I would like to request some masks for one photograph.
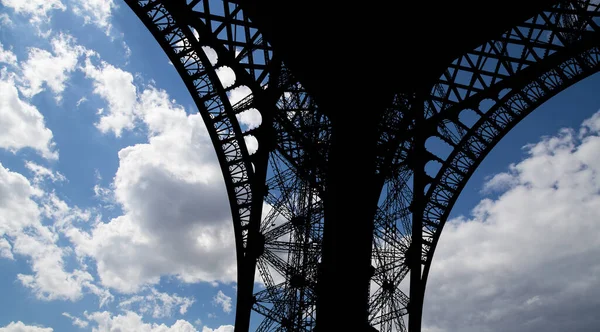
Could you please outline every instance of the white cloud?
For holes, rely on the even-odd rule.
[[[2,43],[0,43],[0,63],[6,63],[13,66],[17,67],[17,58],[16,56],[12,51],[4,49]]]
[[[236,77],[235,73],[231,68],[226,66],[222,66],[222,67],[217,68],[216,67],[215,72],[220,80],[224,88],[227,88],[231,86],[235,83]]]
[[[76,269],[71,272],[65,270],[65,264],[63,258],[66,254],[66,250],[58,246],[54,243],[55,239],[47,239],[37,234],[33,236],[22,233],[17,236],[14,241],[14,252],[23,255],[30,257],[33,274],[17,274],[18,279],[24,286],[33,290],[37,298],[44,300],[52,300],[61,299],[75,301],[80,299],[82,295],[82,290],[85,286],[93,281],[93,278],[88,272]]]
[[[85,24],[93,24],[104,31],[108,35],[110,34],[111,26],[110,20],[112,12],[112,10],[116,8],[116,5],[113,0],[74,0],[72,3],[73,12],[84,19]]]
[[[220,290],[219,290],[217,294],[213,297],[213,303],[216,305],[220,305],[222,308],[223,312],[228,313],[230,313],[232,309],[232,298],[226,295]]]
[[[1,13],[0,16],[0,25],[9,27],[13,25],[13,23],[8,14],[4,13]]]
[[[165,324],[147,323],[143,322],[142,317],[133,312],[127,312],[121,315],[113,315],[109,312],[105,311],[104,312],[84,313],[84,314],[90,323],[95,324],[92,328],[92,332],[111,332],[115,331],[132,332],[197,332],[197,331],[192,324],[184,320],[178,320],[170,326],[166,326]]]
[[[54,10],[60,10],[64,11],[67,7],[59,0],[29,0],[25,1],[21,0],[0,0],[0,1],[4,6],[12,8],[16,13],[30,16],[30,24],[37,26],[41,23],[46,23],[50,21],[50,12]]]
[[[135,295],[119,303],[118,307],[127,311],[131,311],[133,307],[138,307],[138,312],[142,314],[151,313],[153,318],[160,318],[171,317],[175,309],[179,307],[178,312],[182,315],[186,313],[188,309],[195,301],[193,298],[187,297],[182,297],[175,294],[170,294],[158,291],[154,288],[151,288],[149,294],[143,295]]]
[[[94,258],[102,284],[125,293],[137,292],[145,285],[157,284],[162,276],[173,275],[185,282],[232,282],[236,280],[235,252],[228,202],[223,186],[221,173],[214,155],[214,149],[199,114],[187,115],[182,107],[173,103],[164,91],[149,87],[137,97],[137,115],[148,128],[150,142],[124,148],[119,153],[120,164],[112,185],[116,202],[121,205],[124,214],[109,221],[97,224],[89,233],[73,228],[66,233],[75,245],[77,254]]]
[[[252,93],[251,89],[246,86],[242,85],[237,87],[233,89],[228,92],[228,97],[231,104],[234,105],[248,96]]]
[[[15,153],[19,150],[28,147],[35,149],[45,158],[50,159],[58,159],[58,152],[54,149],[55,144],[52,142],[53,134],[45,125],[43,116],[36,107],[20,99],[14,80],[14,75],[2,71],[0,74],[0,147]]]
[[[210,63],[214,66],[218,61],[218,55],[214,49],[208,46],[202,46],[202,48]],[[193,30],[193,32],[197,39],[199,38],[199,37],[196,30]]]
[[[101,132],[105,133],[111,131],[119,138],[124,129],[130,130],[135,127],[136,113],[135,107],[136,103],[137,90],[133,82],[133,75],[130,73],[115,67],[105,62],[101,62],[100,66],[94,66],[89,58],[87,58],[83,70],[86,76],[92,79],[94,83],[94,93],[97,94],[107,101],[108,105],[108,114],[101,116],[100,120],[96,125]]]
[[[89,323],[86,321],[81,319],[81,318],[73,316],[66,312],[63,312],[62,315],[66,317],[71,319],[73,325],[78,327],[83,328],[87,327]]]
[[[222,325],[215,329],[209,328],[205,326],[203,327],[202,332],[233,332],[234,330],[234,326],[232,325]]]
[[[14,260],[14,257],[12,253],[12,247],[10,243],[4,238],[0,238],[0,258],[4,258],[12,260]]]
[[[483,188],[483,192],[487,192],[502,191],[508,189],[517,183],[517,179],[512,175],[503,171],[502,173],[496,174],[485,182]]]
[[[104,204],[101,204],[102,208],[108,209],[110,210],[114,209],[115,205],[113,189],[104,187],[99,182],[103,179],[100,173],[97,168],[95,171],[96,183],[93,188],[94,193],[94,197]]]
[[[124,49],[125,55],[125,56],[128,60],[131,55],[131,50],[125,41],[122,41],[122,45]]]
[[[66,181],[66,177],[59,172],[54,172],[47,168],[37,164],[31,161],[26,161],[25,165],[27,169],[28,169],[34,174],[33,183],[39,183],[47,179],[53,182],[61,182]]]
[[[492,179],[490,188],[501,182],[506,191],[495,200],[485,199],[478,204],[469,218],[462,217],[448,222],[442,234],[433,265],[425,299],[424,323],[430,330],[445,331],[513,331],[517,332],[540,331],[596,331],[600,323],[600,319],[596,312],[600,304],[600,237],[600,124],[600,116],[599,112],[583,124],[579,133],[573,130],[562,130],[558,135],[543,138],[539,143],[527,146],[528,158],[510,167],[509,172]]]
[[[78,109],[79,107],[82,103],[83,103],[87,101],[87,99],[84,95],[84,97],[82,97],[77,101],[76,106]]]
[[[89,284],[85,284],[89,292],[97,296],[99,300],[99,308],[103,307],[114,300],[114,296],[112,295],[108,289],[100,287],[94,284],[90,283]]]
[[[100,289],[92,284],[93,278],[89,273],[80,269],[66,270],[64,258],[69,253],[69,249],[57,246],[58,234],[52,230],[84,215],[77,209],[71,209],[53,194],[45,195],[40,189],[33,187],[27,179],[19,173],[12,172],[0,165],[0,238],[6,238],[12,247],[12,254],[27,256],[31,269],[31,274],[19,273],[16,278],[26,287],[32,289],[36,297],[43,300],[53,300],[58,299],[76,301],[83,295],[83,289],[88,288],[92,293],[102,295]],[[51,226],[42,225],[42,212],[48,217],[52,217],[54,222]],[[41,200],[44,207],[41,210],[35,200]],[[3,245],[3,249],[9,249]]]
[[[113,193],[111,189],[109,188],[102,187],[101,185],[97,184],[93,186],[94,196],[100,200],[105,203],[111,203],[113,200]],[[111,206],[112,205],[108,204],[107,207]]]
[[[94,53],[77,44],[75,39],[69,35],[62,33],[51,40],[52,49],[52,53],[42,49],[36,48],[29,49],[28,59],[21,64],[22,75],[20,91],[27,97],[31,97],[43,91],[44,84],[54,92],[58,101],[61,101],[61,95],[65,88],[65,84],[71,72],[75,70],[78,62],[78,58],[84,54],[90,55]]]
[[[10,171],[0,164],[0,236],[6,236],[15,237],[26,228],[38,228],[42,227],[39,223],[39,212],[36,202],[32,200],[32,197],[42,195],[41,191],[32,187],[27,179],[21,174]]]
[[[258,145],[258,141],[255,136],[251,135],[245,135],[244,138],[244,142],[247,148],[249,154],[251,155],[257,151],[259,146]]]
[[[253,129],[257,127],[261,124],[262,120],[262,118],[261,114],[257,109],[253,108],[251,108],[236,115],[237,118],[240,123],[241,124],[247,126],[247,130]]]
[[[82,210],[77,207],[71,207],[65,202],[57,196],[57,195],[54,191],[49,193],[45,193],[44,197],[40,200],[39,204],[42,212],[45,217],[53,221],[52,229],[56,231],[62,231],[64,228],[69,226],[73,223],[80,221],[88,221],[91,217],[91,212],[88,210]]]
[[[19,321],[17,322],[12,322],[6,326],[4,327],[0,327],[0,332],[51,332],[55,331],[51,328],[48,328],[29,325],[25,325],[23,322]]]

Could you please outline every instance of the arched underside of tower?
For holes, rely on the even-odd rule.
[[[340,121],[329,117],[333,104],[317,102],[294,73],[236,1],[218,0],[126,0],[166,53],[187,86],[205,122],[221,166],[231,206],[237,254],[238,282],[235,330],[246,331],[251,325],[260,331],[303,331],[353,328],[386,331],[407,331],[419,331],[426,282],[438,240],[452,207],[472,174],[492,148],[520,121],[546,100],[600,69],[600,9],[595,1],[559,1],[500,34],[489,36],[486,42],[446,64],[442,74],[409,92],[397,90],[387,99],[371,100],[354,95],[340,96],[340,107],[360,106],[374,110],[355,123],[360,129],[340,125]],[[358,157],[346,154],[366,138],[369,152],[361,155],[367,167],[344,163]],[[444,155],[428,151],[425,144],[432,140],[449,147]],[[351,190],[358,182],[370,189],[357,194]],[[341,175],[354,170],[358,179],[348,179]],[[345,218],[354,223],[335,222]],[[427,173],[433,163],[438,167]],[[348,282],[357,287],[346,288]]]

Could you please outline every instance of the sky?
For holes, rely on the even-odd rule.
[[[232,332],[235,309],[235,256],[230,213],[220,170],[204,125],[176,71],[149,32],[123,2],[110,0],[0,0],[0,295],[0,332],[81,331]],[[464,190],[440,239],[427,288],[424,316],[424,331],[596,331],[600,323],[600,265],[596,258],[600,253],[600,144],[600,76],[595,75],[556,96],[519,124],[487,157]]]

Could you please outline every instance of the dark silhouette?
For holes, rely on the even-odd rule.
[[[478,1],[327,3],[314,1],[126,0],[169,56],[192,95],[211,135],[223,173],[232,209],[238,264],[236,331],[248,331],[252,311],[259,314],[258,331],[406,331],[405,318],[410,332],[420,331],[425,287],[435,248],[448,215],[465,184],[486,155],[506,133],[544,101],[600,69],[599,7],[592,1]],[[451,147],[448,155],[437,155],[425,147],[431,141]],[[219,80],[219,67],[228,67],[236,74],[234,83]],[[248,129],[246,115],[260,111],[261,124]],[[255,285],[255,271],[259,271],[264,288]],[[399,286],[410,271],[408,291]],[[426,173],[426,166],[437,163],[439,169]],[[464,119],[468,111],[474,116],[470,124]]]

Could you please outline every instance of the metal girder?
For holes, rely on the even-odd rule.
[[[188,5],[193,7],[198,4],[194,2],[187,4],[183,1],[173,1],[169,2],[149,1],[127,1],[129,5],[155,37],[178,71],[191,94],[206,125],[222,169],[231,207],[236,245],[238,276],[238,306],[249,308],[251,304],[248,298],[253,289],[253,273],[256,262],[255,253],[261,251],[257,229],[256,215],[261,213],[252,211],[263,207],[256,204],[256,194],[260,194],[260,189],[256,188],[255,171],[236,112],[229,98],[233,90],[245,83],[243,77],[235,77],[235,82],[228,82],[228,86],[224,85],[216,71],[220,68],[229,68],[235,71],[233,50],[224,51],[209,27],[198,23],[199,19],[194,20],[189,14]],[[242,321],[249,320],[249,313],[245,317],[235,320]],[[262,201],[259,195],[258,200]]]
[[[297,228],[291,226],[293,220],[300,212],[297,208],[306,194],[298,192],[298,187],[308,185],[317,193],[323,193],[328,139],[331,125],[327,119],[316,111],[316,105],[304,90],[283,67],[276,67],[271,50],[246,18],[238,18],[244,14],[235,4],[223,1],[216,14],[210,11],[215,5],[202,1],[127,1],[130,6],[153,34],[176,67],[191,93],[206,123],[222,167],[232,209],[238,254],[238,283],[253,279],[254,267],[243,264],[250,250],[258,257],[256,266],[269,292],[259,291],[261,303],[254,301],[254,310],[266,316],[260,329],[271,327],[277,329],[287,324],[286,330],[310,329],[310,319],[305,318],[304,327],[289,324],[292,316],[303,316],[292,312],[290,296],[281,298],[291,281],[274,284],[272,273],[285,280],[293,276],[288,271],[306,263],[298,261],[299,244]],[[257,95],[270,93],[280,97],[275,104],[276,114],[272,114],[271,136],[259,142],[259,147],[275,137],[276,145],[270,150],[270,177],[262,180],[256,176],[256,157],[250,155],[244,139],[248,135],[261,135],[256,129],[243,131],[238,121],[240,113],[255,107],[260,109],[264,119],[261,128],[266,128],[265,119],[271,105],[257,103]],[[311,246],[303,248],[303,256],[318,260],[321,235],[322,212],[319,208],[312,212],[314,216],[307,238],[312,240]],[[261,213],[255,202],[263,200],[257,193],[259,186],[264,186],[264,200],[271,207],[262,220],[254,244],[249,238],[250,225]],[[226,67],[232,69],[236,76],[235,85],[224,87],[218,77],[217,69]],[[253,93],[232,105],[229,100],[232,91],[242,85],[249,86]],[[305,272],[313,281],[303,286],[310,295],[316,281],[316,265]],[[249,298],[238,286],[237,315],[244,311],[243,302]],[[264,53],[263,62],[258,63],[248,54],[257,49]],[[255,72],[268,67],[279,76],[268,83],[269,71]],[[246,29],[245,37],[237,40],[233,31],[241,28]],[[245,328],[238,323],[244,320],[235,319],[239,330]],[[285,219],[284,224],[278,224],[276,219]],[[288,312],[283,320],[281,312]],[[265,294],[271,294],[271,299],[265,298]],[[288,257],[277,256],[283,253]],[[220,89],[220,93],[211,91]]]
[[[448,156],[433,156],[429,159],[441,163],[440,169],[430,177],[429,187],[424,196],[422,257],[423,261],[422,294],[424,291],[435,249],[444,225],[455,202],[472,174],[495,145],[520,121],[548,99],[600,69],[600,9],[595,1],[562,1],[548,10],[541,12],[525,22],[511,29],[498,38],[490,41],[455,60],[432,90],[431,97],[425,104],[429,133],[450,147]],[[474,124],[468,124],[462,117],[463,113],[471,111],[475,114]]]
[[[423,228],[426,245],[423,253],[429,263],[432,259],[434,248],[444,223],[455,201],[472,173],[495,144],[522,119],[539,105],[566,88],[597,71],[597,48],[600,44],[599,7],[592,1],[563,1],[550,9],[539,14],[505,33],[499,38],[491,41],[454,61],[432,91],[431,98],[426,102],[429,126],[436,129],[433,135],[450,146],[452,150],[446,158],[438,156],[442,167],[433,177],[426,195],[425,219],[427,223]],[[461,113],[471,109],[479,120],[471,125],[461,122]],[[486,73],[481,72],[486,68],[493,69]],[[429,268],[428,264],[425,269],[425,276]],[[483,86],[479,92],[476,86]]]
[[[385,153],[381,153],[381,174],[385,177],[403,176],[415,179],[417,171],[424,170],[426,163],[433,161],[442,165],[437,173],[424,175],[426,192],[420,192],[410,183],[405,182],[400,190],[412,195],[409,205],[415,221],[421,221],[423,242],[417,260],[422,270],[419,289],[410,294],[412,308],[408,310],[411,321],[420,321],[425,287],[435,248],[445,222],[455,201],[471,175],[495,144],[524,117],[542,103],[569,86],[598,71],[599,21],[598,5],[591,1],[562,1],[546,11],[540,13],[503,34],[455,60],[425,98],[424,109],[420,112],[410,105],[411,96],[397,94],[394,104],[403,106],[395,108],[404,115],[396,115],[392,107],[384,117],[381,127],[381,140]],[[415,151],[422,143],[414,140],[420,134],[426,138],[435,137],[450,146],[448,156],[438,155],[429,151]],[[460,121],[460,113],[466,109],[473,109],[480,119],[475,124],[469,125]],[[405,237],[412,245],[413,237],[410,228],[405,226]],[[494,103],[491,107],[480,106],[484,100]],[[417,119],[421,113],[426,118],[419,125]],[[410,251],[404,253],[407,261],[411,255]],[[389,163],[390,154],[394,156],[393,163]],[[396,128],[396,132],[389,133],[390,128]]]
[[[235,1],[219,0],[125,0],[155,37],[175,66],[191,94],[206,124],[221,166],[231,206],[238,262],[238,291],[235,330],[248,330],[251,309],[265,317],[258,326],[258,331],[309,331],[315,327],[316,293],[323,238],[324,202],[332,125],[302,85],[276,56],[269,44]],[[452,207],[473,172],[498,141],[522,119],[542,103],[569,86],[600,70],[600,16],[597,1],[564,0],[454,60],[438,80],[412,94],[398,93],[377,121],[376,186],[383,190],[373,222],[371,282],[368,309],[368,322],[379,331],[406,331],[405,320],[408,316],[411,332],[419,329],[425,288],[435,248]],[[425,149],[425,142],[432,137],[449,146],[448,155],[438,155]],[[256,128],[246,126],[243,114],[254,109],[260,112],[262,123]],[[433,174],[425,174],[425,165],[433,160],[442,166]],[[471,109],[477,120],[466,124],[462,116]],[[257,138],[259,149],[251,154],[249,137]],[[410,295],[402,282],[410,271],[411,277]],[[236,76],[232,84],[222,74],[229,69]],[[254,290],[254,272],[261,276],[261,286]],[[247,89],[241,98],[240,89]]]
[[[236,317],[236,330],[248,330],[250,321],[250,309],[266,315],[262,325],[297,330],[301,324],[308,328],[313,320],[314,298],[310,290],[316,281],[316,267],[307,269],[306,259],[318,259],[321,238],[319,224],[322,217],[318,207],[306,207],[307,192],[316,192],[317,179],[313,164],[317,161],[304,151],[318,151],[321,158],[326,158],[327,118],[314,116],[316,107],[280,61],[275,60],[270,46],[235,2],[225,1],[194,1],[126,0],[128,4],[155,37],[174,65],[188,88],[206,124],[220,163],[230,201],[236,243],[238,274],[238,289]],[[244,113],[255,110],[259,112],[262,121],[258,127],[252,128],[243,123]],[[309,223],[287,227],[278,224],[292,224],[295,218],[309,210],[314,217]],[[253,296],[254,278],[257,269],[268,292],[260,291]],[[258,150],[251,153],[247,140],[253,136],[258,142]],[[308,245],[300,246],[300,238],[310,240]],[[232,71],[234,78],[223,75],[224,71]],[[313,278],[311,282],[299,283],[298,278],[307,280]],[[313,135],[311,127],[317,128],[317,136]],[[307,295],[292,296],[296,291]],[[274,277],[284,282],[274,284]],[[263,204],[267,204],[267,211],[263,214]],[[308,188],[304,183],[312,183],[312,189]],[[271,299],[265,298],[265,294],[271,294]],[[279,314],[267,314],[272,311]]]

